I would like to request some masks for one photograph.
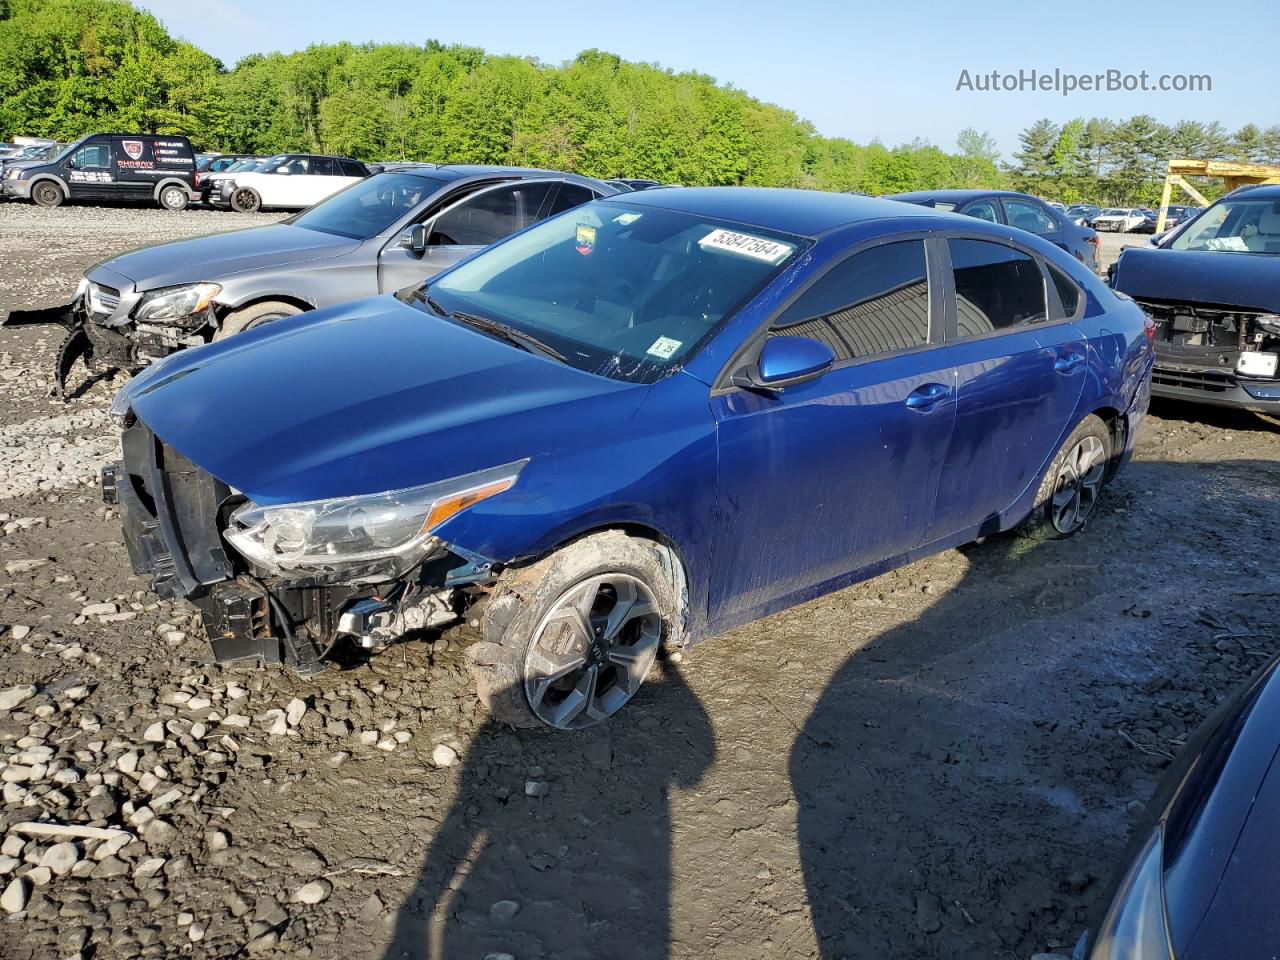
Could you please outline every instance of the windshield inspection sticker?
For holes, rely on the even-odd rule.
[[[578,253],[585,256],[590,254],[594,251],[596,240],[596,227],[584,224],[578,224],[576,228],[575,247]]]
[[[717,228],[699,240],[699,245],[705,248],[714,249],[734,253],[773,264],[778,263],[789,255],[794,249],[793,245],[745,234]]]
[[[647,353],[663,359],[668,359],[682,346],[682,341],[672,339],[665,337],[660,337],[648,348]]]

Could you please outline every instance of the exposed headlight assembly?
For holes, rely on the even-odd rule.
[[[1275,335],[1280,335],[1280,315],[1274,314],[1262,314],[1255,317],[1255,321],[1262,330]]]
[[[434,544],[431,531],[458,513],[513,486],[528,459],[425,485],[370,495],[262,507],[250,502],[233,512],[225,538],[250,561],[273,572],[287,571],[300,574],[377,569],[377,577],[391,579],[409,570]]]
[[[1119,887],[1100,928],[1089,960],[1172,960],[1173,956],[1168,933],[1163,890],[1163,827],[1155,830]]]
[[[152,291],[144,295],[134,313],[134,318],[143,321],[170,321],[183,319],[202,312],[207,309],[221,289],[220,284],[204,282]]]

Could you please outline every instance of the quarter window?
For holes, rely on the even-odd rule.
[[[1046,296],[1043,277],[1038,264],[1033,257],[1002,244],[970,239],[948,239],[948,244],[955,283],[957,334],[960,338],[979,336],[1024,324],[1043,321],[1046,317]]]
[[[1057,268],[1049,264],[1048,269],[1063,308],[1064,318],[1069,318],[1075,315],[1080,299],[1080,290],[1073,281]]]
[[[898,352],[926,345],[929,338],[929,300],[925,248],[921,239],[883,244],[858,253],[832,268],[810,287],[784,313],[774,326],[773,334],[811,337],[829,345],[839,359],[853,359]]]

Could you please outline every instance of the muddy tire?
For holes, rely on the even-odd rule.
[[[261,197],[254,189],[246,187],[241,187],[234,190],[230,198],[230,206],[234,211],[242,213],[251,213],[259,211],[262,205]]]
[[[1061,539],[1072,535],[1084,528],[1095,507],[1110,474],[1113,438],[1108,426],[1096,415],[1087,415],[1063,444],[1047,470],[1037,493],[1034,508],[1018,530],[1021,535],[1036,540]]]
[[[42,181],[32,188],[31,199],[38,206],[49,208],[58,207],[66,200],[66,194],[62,187],[53,181]]]
[[[189,195],[185,188],[175,185],[168,185],[161,190],[157,198],[159,205],[163,210],[180,211],[186,209],[189,203]]]
[[[468,649],[469,663],[480,699],[497,720],[519,727],[547,726],[576,731],[607,719],[623,707],[638,690],[662,646],[681,641],[684,575],[669,549],[615,530],[583,537],[533,565],[504,574],[487,601],[481,619],[481,640]]]
[[[299,314],[303,310],[292,304],[280,301],[264,301],[230,313],[223,319],[214,335],[214,340],[219,341],[238,333],[257,327],[275,320]]]

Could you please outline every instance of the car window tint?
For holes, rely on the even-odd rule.
[[[1076,312],[1081,296],[1080,288],[1064,273],[1052,265],[1048,264],[1049,273],[1062,306],[1064,318],[1072,317]]]
[[[812,337],[829,345],[840,359],[858,358],[902,351],[928,343],[929,300],[924,242],[918,239],[880,245],[850,257],[827,272],[787,308],[774,327],[775,334]]]
[[[309,172],[313,175],[322,176],[335,176],[339,175],[338,165],[333,159],[325,157],[315,157],[311,159]]]
[[[1057,232],[1058,228],[1056,222],[1049,213],[1036,205],[1026,201],[1006,199],[1005,204],[1009,225],[1042,236]]]
[[[955,283],[957,331],[960,338],[982,335],[1023,324],[1043,321],[1046,317],[1046,297],[1043,278],[1035,258],[1002,244],[970,239],[948,239],[948,243]]]
[[[967,207],[963,210],[963,214],[996,223],[1000,221],[996,212],[994,204],[990,201],[979,201]]]
[[[463,201],[437,218],[432,228],[429,243],[433,245],[488,245],[511,234],[532,222],[553,184],[549,182],[521,183],[485,191]]]
[[[552,216],[595,199],[596,195],[590,190],[580,185],[569,183],[563,183],[560,188],[559,192],[547,215]]]
[[[105,143],[95,143],[86,145],[77,151],[73,159],[75,166],[81,168],[106,167],[110,166],[109,144]]]
[[[361,164],[354,161],[345,160],[340,161],[341,171],[341,175],[349,177],[365,177],[365,171]]]

